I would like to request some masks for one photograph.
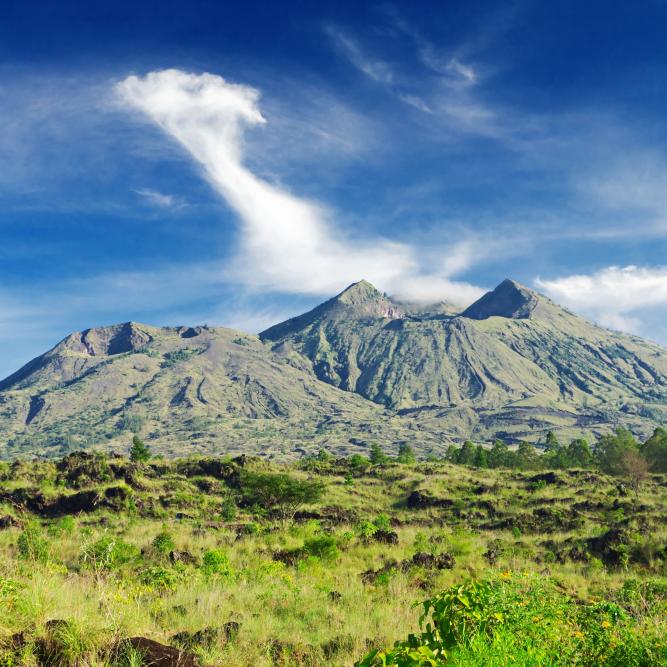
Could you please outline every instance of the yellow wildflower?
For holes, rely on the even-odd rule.
[[[601,626],[606,629],[612,627],[612,623],[610,621],[606,620],[604,620],[603,622],[602,620]]]

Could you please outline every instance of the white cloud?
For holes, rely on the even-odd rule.
[[[139,189],[134,192],[145,199],[150,203],[160,208],[164,208],[168,209],[173,208],[182,208],[185,204],[181,198],[169,194],[165,194],[155,190],[147,189]]]
[[[248,86],[229,83],[219,76],[207,73],[198,75],[171,69],[150,73],[143,77],[131,76],[117,84],[117,91],[127,106],[140,110],[186,149],[203,168],[206,177],[243,221],[240,253],[226,272],[228,279],[256,288],[303,294],[330,294],[361,278],[365,278],[388,291],[405,293],[411,285],[431,285],[441,298],[473,299],[482,291],[472,286],[451,281],[447,266],[462,266],[458,259],[446,261],[448,253],[443,252],[443,270],[426,275],[421,268],[417,250],[410,246],[380,238],[355,238],[334,224],[331,213],[319,204],[302,199],[258,177],[244,165],[244,126],[261,126],[267,122],[258,108],[259,92]]]
[[[387,84],[391,84],[394,79],[394,73],[388,64],[380,60],[376,60],[372,59],[365,54],[355,40],[336,27],[326,25],[325,30],[341,53],[349,60],[351,64],[376,82]]]
[[[642,330],[642,312],[655,308],[663,308],[667,303],[667,267],[610,266],[589,275],[579,274],[553,280],[545,280],[538,278],[535,282],[536,286],[558,302],[587,315],[606,326],[635,333]]]

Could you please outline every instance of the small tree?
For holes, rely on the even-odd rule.
[[[475,464],[474,463],[476,452],[475,446],[470,440],[466,440],[463,444],[460,450],[457,452],[456,463],[463,465],[471,466]]]
[[[648,462],[652,472],[667,473],[667,430],[659,426],[647,441],[641,446],[641,451]]]
[[[141,439],[138,435],[134,435],[129,453],[131,462],[143,462],[148,461],[151,457],[151,453],[149,448]]]
[[[546,435],[545,446],[545,450],[547,452],[556,450],[560,448],[560,444],[554,432],[550,430]]]
[[[267,473],[246,471],[242,474],[241,481],[243,499],[247,505],[258,505],[263,508],[275,510],[284,522],[293,520],[294,516],[301,506],[317,502],[323,496],[324,486],[321,482],[299,479],[283,473]]]
[[[516,458],[516,465],[519,469],[526,470],[538,468],[540,463],[539,456],[534,446],[528,442],[522,441],[519,445],[515,456]]]
[[[496,439],[488,453],[487,457],[488,463],[490,468],[511,467],[512,463],[513,455],[504,441],[500,439]]]
[[[316,457],[318,462],[323,463],[328,463],[332,461],[333,457],[330,452],[325,449],[320,449]]]
[[[623,471],[623,475],[629,479],[631,487],[635,493],[636,500],[638,498],[641,485],[649,475],[649,465],[645,458],[636,450],[628,450],[623,455],[621,465]]]
[[[473,467],[483,469],[489,467],[488,460],[488,456],[486,451],[482,445],[478,445],[475,451],[475,454],[473,462]]]
[[[606,435],[601,437],[598,441],[595,450],[595,456],[601,470],[615,476],[623,476],[625,473],[624,460],[627,452],[638,452],[638,444],[630,432],[626,429],[620,427],[615,430],[614,435]]]
[[[369,457],[371,464],[376,465],[383,465],[387,463],[388,457],[385,453],[377,443],[374,443],[371,445]]]
[[[593,462],[593,456],[590,447],[585,439],[573,439],[567,447],[567,457],[569,466],[587,468],[591,466]]]
[[[416,461],[416,457],[412,448],[408,443],[401,443],[399,446],[397,461],[401,463],[408,464],[414,464]]]

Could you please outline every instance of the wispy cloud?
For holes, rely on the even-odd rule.
[[[146,200],[151,204],[160,208],[171,209],[177,209],[182,208],[186,205],[183,199],[174,195],[162,193],[158,191],[150,189],[139,189],[134,192]]]
[[[590,274],[580,274],[567,276],[559,279],[547,280],[539,278],[535,281],[536,286],[560,303],[586,315],[606,326],[629,332],[640,333],[642,328],[642,311],[658,308],[664,308],[667,304],[667,267],[611,266]]]
[[[356,40],[342,30],[332,25],[326,25],[324,29],[341,53],[348,59],[351,64],[373,80],[380,83],[387,84],[392,84],[394,80],[394,73],[389,64],[379,59],[373,59],[366,54]]]
[[[329,294],[364,276],[386,290],[405,293],[412,285],[421,287],[425,283],[442,297],[469,302],[482,292],[472,285],[453,281],[447,271],[424,273],[417,248],[382,238],[356,238],[334,222],[333,214],[320,204],[303,199],[258,177],[244,165],[244,134],[245,127],[263,125],[266,121],[259,109],[259,92],[248,86],[230,83],[219,76],[211,74],[190,74],[175,69],[149,73],[144,77],[131,76],[117,85],[118,93],[127,105],[144,113],[168,135],[180,143],[202,167],[207,178],[243,222],[240,253],[226,270],[227,279],[255,288],[302,294]]]
[[[379,57],[369,57],[360,42],[339,26],[325,25],[325,31],[337,49],[350,63],[374,82],[386,88],[395,98],[417,110],[439,119],[442,129],[449,127],[463,133],[474,134],[498,140],[511,140],[512,130],[508,118],[502,118],[498,110],[490,108],[475,89],[481,81],[480,74],[472,63],[465,61],[452,50],[448,53],[441,53],[415,29],[405,22],[395,18],[395,23],[401,33],[408,35],[422,68],[419,74],[401,72]]]

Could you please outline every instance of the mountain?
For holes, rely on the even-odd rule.
[[[448,303],[426,304],[397,302],[362,280],[307,313],[271,327],[256,337],[220,327],[153,327],[132,322],[74,333],[0,383],[0,456],[55,455],[78,448],[126,449],[132,433],[137,431],[158,452],[167,454],[248,452],[287,459],[325,446],[337,454],[364,451],[373,441],[393,449],[406,440],[422,451],[441,451],[451,440],[501,438],[538,440],[551,428],[566,438],[605,432],[621,422],[646,435],[667,413],[667,350],[636,337],[610,332],[572,314],[545,297],[513,281],[507,280],[460,313]]]

